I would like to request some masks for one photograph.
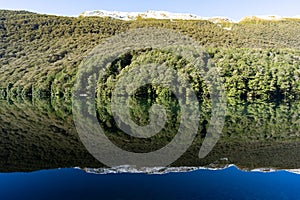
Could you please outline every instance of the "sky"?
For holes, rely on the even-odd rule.
[[[97,10],[120,11],[136,11],[159,10],[183,13],[190,13],[205,17],[220,16],[228,17],[235,20],[240,20],[243,16],[260,15],[269,15],[292,16],[300,15],[300,0],[143,0],[67,0],[0,0],[0,9],[21,10],[26,10],[46,14],[51,14],[69,16],[77,16],[81,13],[88,10]]]

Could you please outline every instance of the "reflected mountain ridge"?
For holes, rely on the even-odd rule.
[[[250,169],[240,168],[237,166],[233,164],[225,164],[227,165],[216,167],[217,166],[197,167],[154,167],[136,168],[133,166],[120,166],[109,168],[84,168],[82,169],[78,167],[75,169],[79,169],[92,174],[123,174],[121,173],[148,174],[161,175],[171,173],[180,173],[191,172],[199,170],[223,170],[232,167],[245,172],[253,172],[266,173],[270,173],[280,171],[284,171],[296,174],[300,174],[300,169],[286,169],[264,168],[260,168]]]

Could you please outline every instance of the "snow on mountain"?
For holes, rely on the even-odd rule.
[[[225,17],[203,17],[192,14],[184,13],[175,13],[164,11],[152,11],[152,10],[144,12],[129,12],[111,11],[99,10],[97,11],[87,11],[81,14],[80,16],[88,17],[88,16],[109,17],[122,20],[134,20],[138,18],[139,17],[146,19],[151,19],[149,18],[156,19],[166,19],[173,20],[177,19],[186,20],[207,20],[211,21],[215,23],[226,22],[232,22],[234,21],[230,19]]]
[[[212,17],[202,17],[194,14],[184,13],[174,13],[166,11],[154,11],[150,10],[145,12],[128,12],[112,11],[100,10],[97,10],[93,11],[88,11],[84,12],[79,16],[87,17],[91,16],[104,17],[109,17],[122,20],[134,20],[139,18],[140,17],[146,19],[163,19],[174,20],[178,19],[185,20],[208,20],[214,23],[222,23],[224,22],[235,23],[239,22],[226,17],[218,17],[220,16]],[[276,21],[288,19],[300,19],[300,15],[296,16],[290,17],[275,15],[260,15],[256,16],[247,16],[241,19],[240,21],[247,20],[253,20],[257,19],[268,20],[274,20]],[[227,28],[226,30],[228,29],[229,30],[231,28]]]
[[[253,20],[257,19],[266,20],[270,20],[277,21],[289,19],[300,19],[300,15],[296,16],[289,17],[287,16],[271,15],[259,15],[257,16],[248,16],[241,19],[240,21],[247,20]]]

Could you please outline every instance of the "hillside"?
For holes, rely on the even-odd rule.
[[[13,98],[17,97],[28,98],[36,98],[53,97],[70,99],[76,73],[78,66],[85,56],[105,38],[131,29],[145,27],[161,27],[176,30],[197,40],[211,56],[216,64],[220,68],[225,81],[225,85],[228,95],[237,100],[254,100],[261,99],[265,101],[270,101],[276,99],[299,99],[300,87],[299,81],[300,73],[299,47],[300,43],[300,19],[291,19],[278,21],[258,19],[249,19],[236,23],[230,24],[231,30],[223,29],[229,26],[227,22],[214,23],[206,20],[172,20],[142,19],[127,21],[110,18],[92,17],[63,17],[37,14],[24,11],[12,11],[0,10],[0,85],[2,98]],[[151,53],[145,52],[146,56],[151,56]]]

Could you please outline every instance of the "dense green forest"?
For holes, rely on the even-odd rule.
[[[236,101],[273,101],[292,100],[300,98],[300,37],[300,20],[292,19],[277,21],[268,21],[253,19],[246,20],[228,25],[233,27],[230,31],[223,28],[229,24],[220,23],[216,24],[208,21],[162,20],[142,19],[131,21],[123,21],[109,18],[89,17],[63,17],[37,14],[24,11],[12,11],[0,10],[0,86],[2,98],[39,98],[50,97],[68,100],[71,96],[78,67],[85,56],[105,38],[131,29],[145,27],[160,27],[178,31],[193,38],[201,44],[211,57],[216,66],[220,69],[221,75],[224,79],[224,83],[228,97]],[[129,52],[131,59],[127,64],[136,63],[142,60],[149,60],[156,55],[158,64],[162,59],[167,63],[175,65],[182,65],[182,60],[176,60],[169,56],[149,50],[141,50],[141,52]],[[194,88],[200,96],[205,93],[205,86],[194,82]],[[192,77],[192,80],[198,80],[200,77]],[[119,64],[122,70],[125,66],[120,64],[122,59]],[[115,76],[113,73],[107,76]]]

